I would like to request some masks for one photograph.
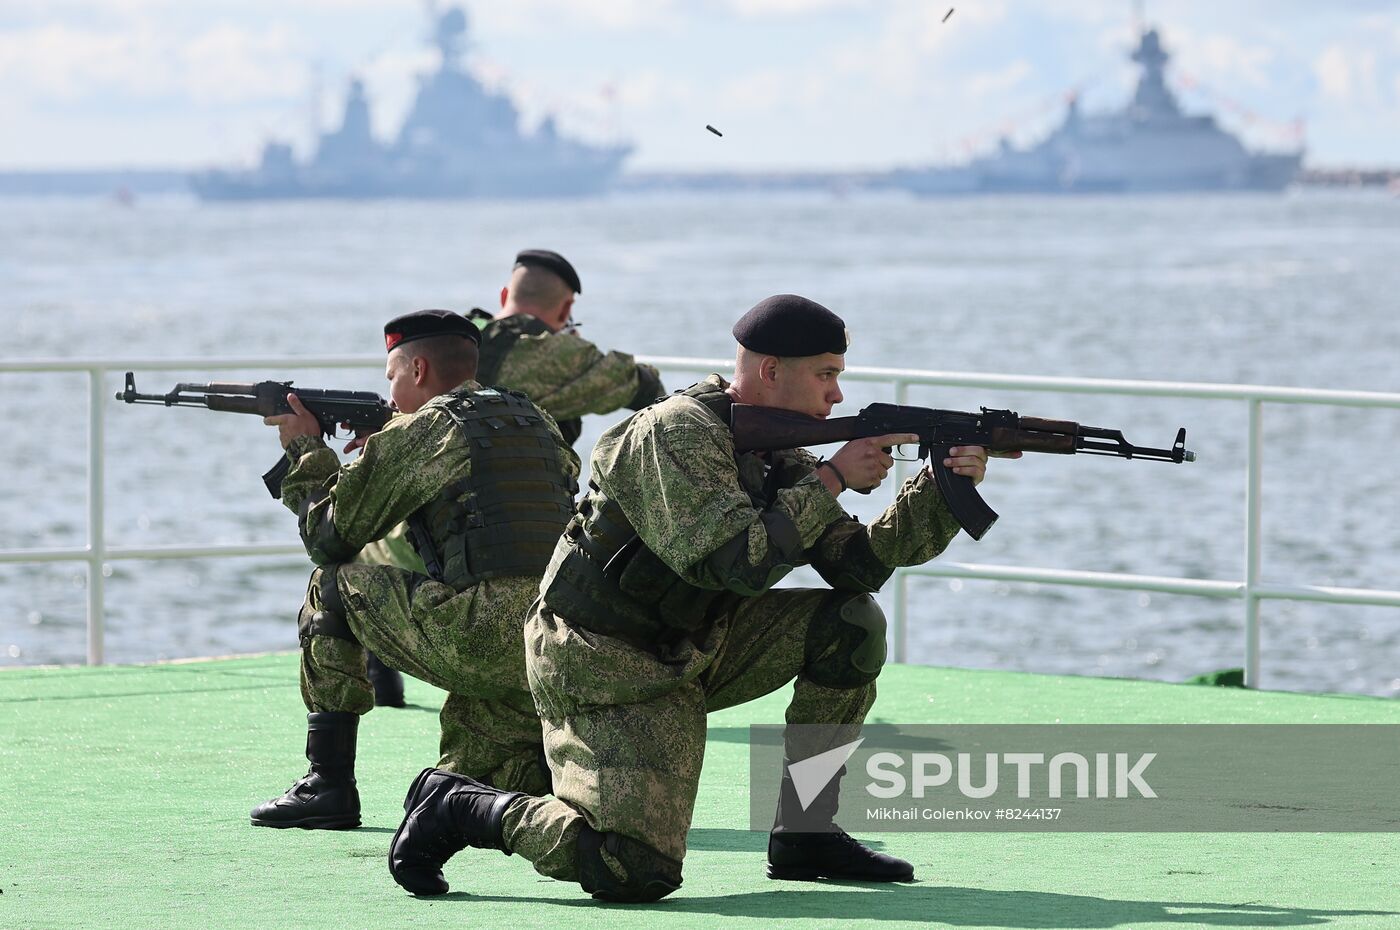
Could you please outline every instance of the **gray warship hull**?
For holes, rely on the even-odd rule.
[[[1301,169],[1302,154],[1254,155],[1243,165],[1183,172],[1178,166],[1162,172],[1130,171],[1088,174],[1059,170],[1052,166],[1038,170],[1017,170],[1006,166],[977,164],[970,166],[893,171],[883,186],[899,188],[919,196],[941,196],[987,194],[1113,194],[1223,192],[1280,192],[1293,183]]]
[[[619,174],[626,150],[584,166],[552,166],[538,170],[501,171],[495,168],[455,174],[335,177],[310,172],[305,175],[289,177],[266,176],[256,171],[210,171],[191,176],[188,183],[197,196],[206,201],[233,201],[315,199],[423,199],[427,200],[561,198],[595,195],[606,191]]]

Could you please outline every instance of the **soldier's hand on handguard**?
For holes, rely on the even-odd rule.
[[[289,393],[286,398],[288,404],[292,409],[291,413],[264,418],[264,424],[278,427],[279,440],[284,450],[292,440],[300,436],[309,436],[318,437],[322,435],[321,426],[314,414],[310,413],[294,393]]]
[[[845,486],[854,490],[863,491],[875,488],[884,480],[895,461],[888,450],[896,446],[918,442],[918,434],[890,434],[882,436],[862,438],[847,443],[830,459],[830,463],[844,480]],[[825,483],[832,469],[825,469],[819,473]]]
[[[944,466],[948,467],[956,474],[972,478],[975,486],[984,479],[989,453],[983,446],[959,446],[949,448],[950,455],[942,461]],[[1023,453],[1019,451],[991,453],[991,457],[1006,458],[1020,458]]]

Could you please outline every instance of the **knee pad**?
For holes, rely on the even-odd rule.
[[[578,866],[581,887],[595,899],[624,903],[644,903],[658,900],[677,890],[682,883],[680,862],[639,841],[615,832],[600,833],[585,824],[581,828],[578,843]],[[626,874],[620,878],[616,870],[619,866]]]
[[[840,689],[854,688],[872,682],[877,678],[886,658],[886,619],[879,605],[869,593],[834,592],[823,601],[809,628],[805,647],[807,662],[805,673],[807,678],[821,686]]]
[[[303,647],[307,646],[314,635],[330,636],[358,644],[358,639],[351,630],[345,616],[345,606],[337,587],[337,567],[332,565],[316,569],[312,574],[305,602],[298,618],[299,639]]]

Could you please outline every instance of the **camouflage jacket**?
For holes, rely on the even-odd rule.
[[[573,333],[553,332],[531,315],[519,314],[485,323],[483,357],[490,353],[489,342],[505,337],[511,344],[490,378],[494,383],[528,394],[533,401],[561,423],[589,414],[606,414],[624,407],[639,409],[665,393],[657,368],[636,362],[631,355],[615,351],[606,353]]]
[[[526,393],[536,405],[551,415],[570,446],[581,436],[583,414],[607,414],[625,406],[638,410],[666,392],[656,368],[635,361],[631,355],[619,352],[604,353],[591,343],[571,333],[555,333],[536,318],[525,313],[496,319],[484,310],[474,309],[470,317],[483,330],[482,365],[478,380]],[[388,564],[423,573],[423,563],[407,539],[407,528],[400,525],[364,549],[357,560],[375,564]]]
[[[380,539],[435,498],[449,485],[467,478],[471,472],[471,452],[457,424],[443,409],[449,395],[436,396],[413,414],[397,415],[367,441],[360,455],[344,465],[320,437],[296,437],[285,450],[292,467],[282,485],[282,501],[298,515],[301,538],[312,560],[319,565],[349,561],[368,543]],[[569,478],[576,479],[579,471],[578,457],[568,448],[561,448]],[[546,413],[545,422],[557,436],[558,428]],[[479,390],[479,384],[469,380],[462,387]]]
[[[793,565],[810,564],[835,588],[876,591],[896,567],[921,563],[938,555],[961,529],[926,471],[904,482],[893,503],[869,526],[846,514],[815,473],[816,459],[804,450],[775,454],[767,463],[752,453],[736,457],[729,426],[692,396],[677,393],[605,432],[593,451],[592,471],[597,489],[583,509],[601,512],[611,503],[619,507],[642,544],[683,581],[695,587],[753,596],[770,587]],[[764,484],[768,468],[779,472],[766,501],[756,501],[750,489]],[[571,541],[567,536],[556,550],[551,572],[559,566]],[[710,390],[723,390],[729,385],[716,374],[703,383]]]

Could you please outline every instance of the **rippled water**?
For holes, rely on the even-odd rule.
[[[6,359],[374,354],[384,318],[420,306],[492,306],[517,248],[556,247],[581,270],[583,333],[604,346],[651,354],[729,357],[731,321],[761,296],[793,290],[840,311],[854,334],[848,364],[1025,374],[1225,382],[1400,391],[1400,200],[1374,195],[1308,193],[1276,197],[907,200],[809,197],[641,197],[567,203],[205,205],[151,200],[128,209],[100,202],[0,200],[0,308]],[[1133,442],[1161,446],[1184,424],[1201,461],[1191,466],[1043,456],[995,463],[982,491],[1002,519],[982,543],[959,537],[945,559],[1232,580],[1243,576],[1245,407],[1237,402],[914,389],[910,402],[962,407],[986,405],[1122,428]],[[910,659],[940,664],[1177,680],[1243,662],[1243,607],[1233,601],[980,582],[910,581]],[[1274,582],[1400,588],[1400,411],[1266,406],[1263,577]],[[294,517],[267,497],[256,477],[278,454],[275,435],[252,418],[112,404],[106,410],[106,525],[109,545],[295,541]],[[300,558],[111,563],[106,571],[107,653],[112,662],[290,647],[308,565]],[[86,376],[0,374],[0,398],[11,413],[0,514],[8,548],[82,546],[86,533]],[[1266,602],[1262,611],[1266,686],[1400,695],[1400,610]],[[86,577],[82,563],[0,564],[0,665],[82,661]],[[246,371],[312,385],[383,390],[376,362],[351,371]],[[210,377],[198,369],[137,374],[145,391]],[[891,396],[880,386],[850,385],[846,408]],[[579,446],[585,450],[610,419],[592,421]],[[877,497],[848,504],[871,516],[883,502]]]

